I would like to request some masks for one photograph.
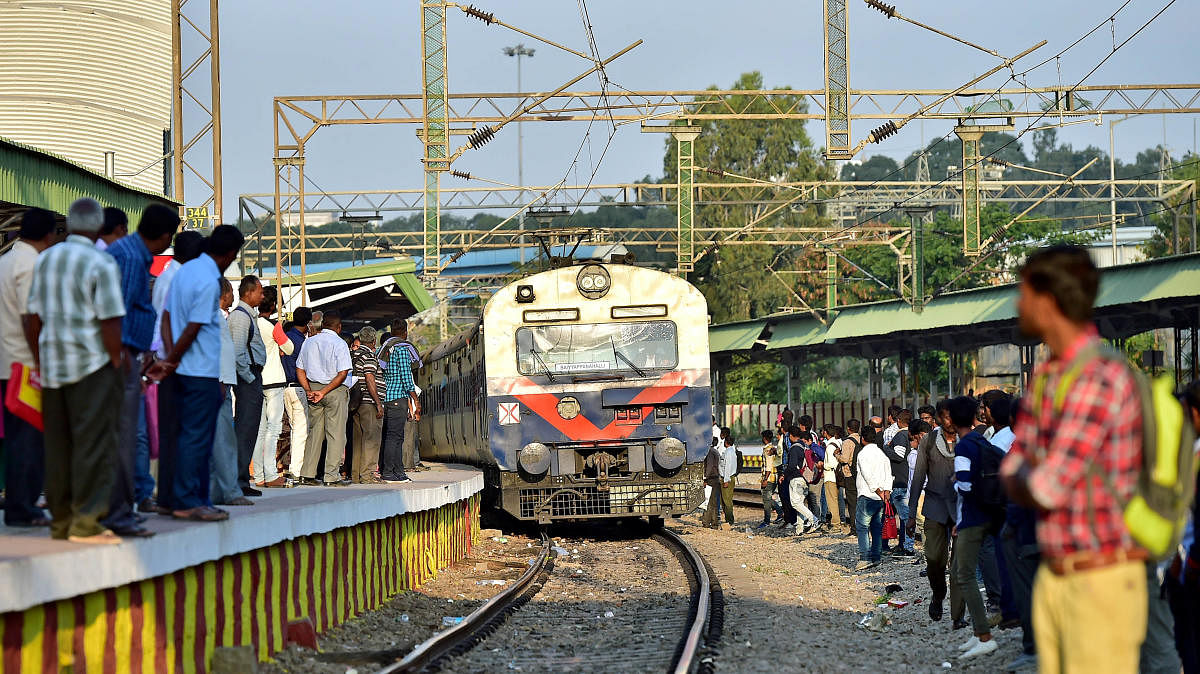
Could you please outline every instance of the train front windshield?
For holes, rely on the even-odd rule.
[[[518,369],[522,375],[610,372],[632,373],[675,368],[678,362],[677,333],[675,324],[670,321],[556,325],[521,327],[516,334]]]

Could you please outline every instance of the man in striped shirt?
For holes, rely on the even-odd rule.
[[[42,253],[35,264],[28,302],[27,339],[43,385],[43,414],[50,422],[45,425],[46,464],[55,467],[46,478],[46,498],[52,514],[51,537],[83,543],[119,543],[119,537],[100,523],[107,514],[116,471],[117,451],[117,419],[111,412],[111,401],[120,398],[122,374],[128,366],[121,345],[121,319],[125,312],[118,267],[114,259],[93,246],[104,221],[102,208],[95,200],[84,198],[72,203],[67,216],[69,235],[65,242]]]

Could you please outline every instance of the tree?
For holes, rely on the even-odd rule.
[[[701,131],[693,146],[694,160],[698,168],[724,171],[756,179],[778,181],[832,180],[834,174],[829,164],[822,159],[805,130],[803,120],[740,120],[705,120],[699,123]],[[771,314],[787,303],[789,292],[765,270],[775,259],[778,252],[767,245],[739,245],[723,247],[702,257],[690,277],[708,299],[715,324]],[[750,206],[709,205],[696,208],[694,219],[708,227],[736,229],[747,224],[754,215]],[[814,224],[822,218],[816,206],[806,205],[793,209],[785,208],[757,226],[781,227]],[[750,113],[772,111],[766,102],[741,95],[727,96],[727,103],[733,109]],[[677,146],[674,139],[667,139],[664,161],[665,182],[675,182],[677,178]],[[732,88],[738,90],[763,89],[763,81],[760,72],[742,74]],[[801,97],[776,99],[774,105],[801,110],[807,109]]]
[[[770,363],[752,363],[732,368],[726,375],[726,396],[728,404],[752,404],[786,399],[786,369],[781,365]]]
[[[898,170],[900,165],[893,159],[885,155],[877,154],[860,163],[847,162],[841,169],[841,181],[867,181],[890,180],[901,180],[902,178]]]

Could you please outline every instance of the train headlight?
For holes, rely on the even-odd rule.
[[[599,299],[607,293],[612,283],[608,272],[604,267],[594,264],[590,264],[583,267],[577,276],[577,288],[582,295],[589,299]]]
[[[673,470],[682,466],[686,458],[686,446],[681,440],[671,437],[667,437],[657,443],[653,450],[653,457],[656,464],[660,467],[667,470]]]
[[[537,442],[533,442],[524,446],[519,453],[518,461],[521,467],[528,473],[532,475],[540,475],[546,472],[550,466],[550,450],[546,445]]]

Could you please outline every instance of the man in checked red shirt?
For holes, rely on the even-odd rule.
[[[1030,390],[1022,399],[1015,441],[1000,470],[1011,499],[1038,511],[1037,535],[1042,559],[1034,584],[1032,608],[1039,672],[1137,672],[1140,646],[1147,628],[1146,552],[1133,542],[1122,517],[1123,506],[1133,495],[1142,459],[1141,414],[1134,380],[1123,363],[1096,357],[1099,336],[1091,320],[1100,274],[1083,248],[1056,246],[1033,253],[1022,268],[1017,301],[1021,332],[1044,341],[1053,357],[1036,369]],[[1057,407],[1054,401],[1062,377],[1070,368],[1078,372]]]

